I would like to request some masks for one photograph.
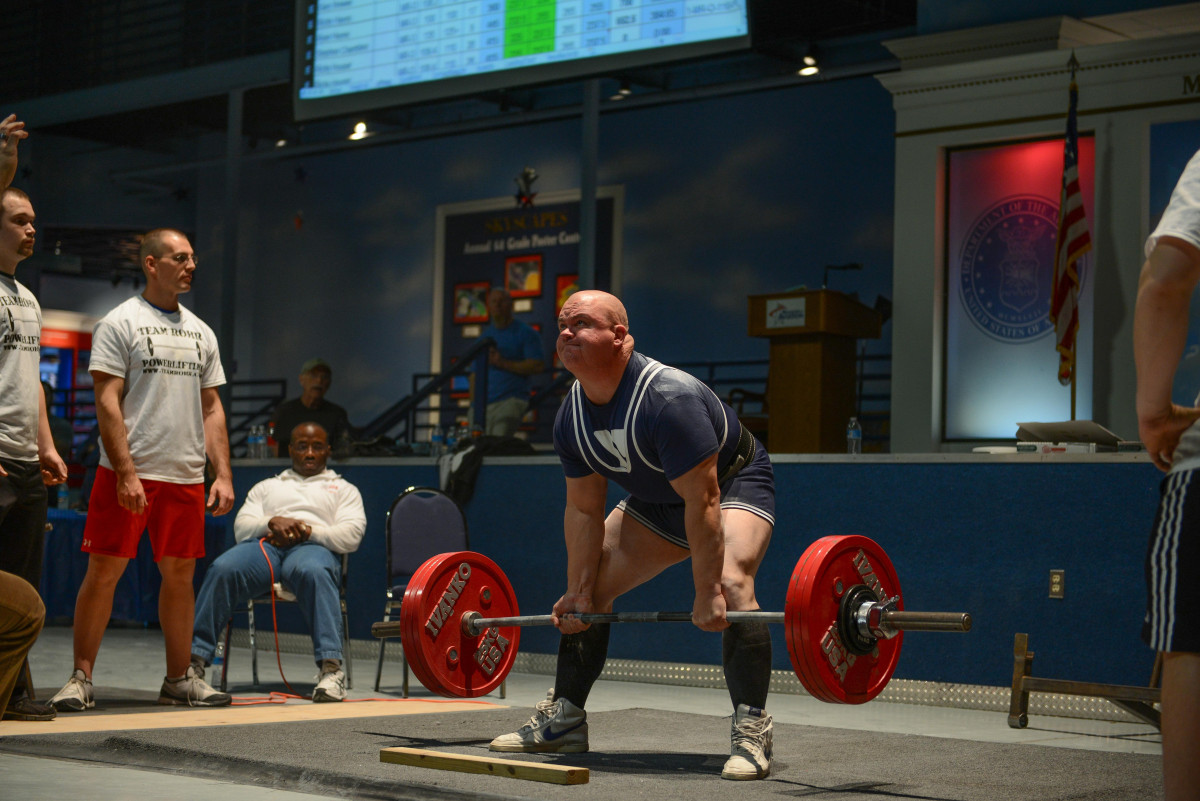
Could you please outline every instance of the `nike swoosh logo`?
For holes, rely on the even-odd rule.
[[[569,733],[579,728],[583,725],[584,721],[580,721],[580,722],[570,727],[556,731],[552,727],[548,726],[543,735],[545,741],[550,741],[556,740]]]

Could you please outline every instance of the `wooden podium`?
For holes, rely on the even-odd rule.
[[[879,338],[883,319],[879,313],[838,291],[816,290],[748,296],[748,335],[770,338],[770,348],[767,396],[768,416],[768,445],[771,453],[846,453],[846,424],[855,411],[856,383],[856,343],[858,338]]]

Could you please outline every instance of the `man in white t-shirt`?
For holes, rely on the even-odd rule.
[[[1142,635],[1150,647],[1163,654],[1161,723],[1165,798],[1169,801],[1196,798],[1200,782],[1200,622],[1192,609],[1193,588],[1200,579],[1200,490],[1191,486],[1200,466],[1200,398],[1191,406],[1176,405],[1171,398],[1174,380],[1188,338],[1190,301],[1200,280],[1200,152],[1196,153],[1184,170],[1160,222],[1145,245],[1146,260],[1140,276],[1134,319],[1134,353],[1137,370],[1137,408],[1140,436],[1154,464],[1168,474],[1161,485],[1161,496],[1145,559],[1148,600]]]
[[[27,136],[22,123],[11,114],[0,121],[0,570],[17,575],[35,587],[39,587],[42,569],[47,500],[46,485],[64,482],[68,473],[53,444],[39,376],[41,309],[31,291],[14,278],[18,264],[32,254],[35,241],[34,212],[29,197],[22,191],[8,186],[16,171],[18,142]],[[13,692],[2,712],[4,720],[53,720],[55,709],[32,698],[32,681],[26,664],[19,672]]]
[[[230,703],[231,698],[206,684],[202,671],[189,663],[194,611],[193,573],[196,559],[204,555],[204,506],[218,516],[232,509],[233,495],[225,416],[217,388],[225,383],[215,334],[177,299],[190,290],[197,265],[191,244],[181,231],[157,228],[144,236],[139,256],[147,282],[146,291],[113,309],[95,326],[89,370],[93,377],[101,444],[101,460],[90,498],[82,550],[89,554],[89,566],[77,597],[74,622],[74,670],[69,682],[50,700],[57,710],[80,711],[94,707],[91,675],[112,607],[114,589],[146,528],[162,578],[159,596],[159,618],[165,641],[167,669],[158,704],[219,707]],[[204,477],[206,452],[215,470],[215,480],[205,502]]]

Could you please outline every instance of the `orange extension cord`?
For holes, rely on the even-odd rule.
[[[266,696],[248,696],[232,701],[231,706],[246,706],[272,704],[285,704],[290,700],[311,700],[312,696],[299,694],[291,687],[282,669],[278,632],[275,597],[273,589],[275,582],[273,567],[265,550],[264,539],[260,538],[259,545],[270,571],[271,585],[271,607],[276,657],[280,676],[290,693],[271,692]],[[417,699],[407,698],[363,698],[361,699],[345,699],[342,703],[350,703],[372,701],[404,702],[419,701],[425,703],[472,703],[482,705],[493,705],[487,701],[477,701],[472,699],[430,698]]]

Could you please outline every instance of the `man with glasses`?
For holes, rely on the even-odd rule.
[[[337,702],[345,699],[345,675],[341,665],[343,636],[339,594],[342,554],[357,551],[367,523],[359,489],[325,466],[331,450],[325,429],[317,423],[302,423],[289,432],[289,449],[293,467],[252,487],[233,524],[237,543],[213,563],[198,594],[191,661],[200,670],[210,663],[232,611],[244,607],[249,599],[267,594],[275,581],[287,592],[294,594],[312,634],[314,657],[320,674],[311,698],[315,702]]]
[[[157,703],[170,705],[219,706],[230,704],[230,696],[215,691],[189,661],[194,609],[193,576],[196,559],[204,555],[205,506],[216,516],[232,509],[233,493],[225,416],[217,388],[225,383],[216,337],[210,327],[179,303],[179,296],[191,290],[197,264],[191,244],[181,231],[157,228],[144,236],[138,256],[147,282],[145,291],[115,308],[95,326],[90,364],[101,442],[101,459],[89,502],[82,549],[89,554],[88,568],[78,594],[74,620],[74,670],[69,682],[49,701],[58,710],[82,711],[94,707],[92,672],[112,608],[114,591],[146,528],[162,578],[158,609],[166,649],[166,674]],[[216,473],[206,501],[204,479],[206,453]]]

